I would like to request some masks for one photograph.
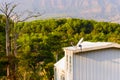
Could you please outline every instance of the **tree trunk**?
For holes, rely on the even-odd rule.
[[[9,20],[10,19],[6,18],[6,30],[5,28],[6,32],[6,56],[9,56],[10,54],[10,29],[9,24]]]
[[[16,59],[17,53],[17,33],[15,28],[15,24],[14,26],[14,28],[13,39],[14,43],[13,44],[14,50],[13,48],[14,52],[14,56]],[[17,78],[16,74],[17,68],[17,64],[16,63],[12,63],[15,64],[12,66],[14,66],[13,70],[14,80],[18,79]]]
[[[10,18],[6,17],[6,28],[5,26],[6,30],[5,28],[6,36],[6,55],[8,58],[7,73],[7,79],[10,80],[10,64],[9,63],[10,59],[9,61],[10,49],[10,30],[9,19]]]
[[[26,80],[26,70],[24,74],[24,79],[22,80]]]
[[[15,31],[14,36],[14,55],[16,58],[17,54],[17,33]]]
[[[7,80],[10,80],[10,65],[7,65]]]
[[[13,63],[13,67],[12,72],[12,74],[13,72],[12,77],[13,75],[12,80],[17,80],[16,71],[16,65],[17,64]]]

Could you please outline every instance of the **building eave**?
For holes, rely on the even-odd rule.
[[[87,47],[86,48],[87,43],[84,47],[84,43],[80,45],[82,46],[81,47],[73,46],[63,48],[65,52],[65,50],[73,51],[71,52],[76,53],[80,52],[78,53],[82,52],[93,51],[97,50],[106,49],[113,48],[120,49],[120,44],[109,42],[99,42],[100,46],[99,44],[98,46],[98,43],[98,42],[91,42],[89,43],[93,43],[93,45],[90,46],[90,45]],[[97,46],[94,46],[95,43],[96,45],[97,44]],[[102,45],[101,46],[101,44],[102,44]]]

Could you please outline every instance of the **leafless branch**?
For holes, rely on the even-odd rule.
[[[13,2],[9,3],[5,3],[0,6],[0,11],[7,17],[12,19],[13,21],[18,22],[23,22],[31,18],[38,17],[42,15],[38,12],[34,12],[27,10],[23,12],[20,14],[19,14],[15,12],[14,13],[15,8],[19,5],[17,4],[13,4]]]
[[[1,4],[0,6],[0,10],[3,14],[7,14],[5,12],[5,8],[4,4]]]
[[[13,5],[8,14],[9,17],[13,11],[17,6],[16,4],[14,5]]]
[[[0,6],[0,11],[7,17],[9,17],[13,11],[16,7],[17,5],[16,4],[12,5],[12,3],[6,3],[6,1],[3,5],[3,2]]]
[[[27,15],[29,16],[20,21],[21,22],[23,22],[29,19],[34,17],[38,17],[42,15],[40,14],[37,14],[33,15]]]

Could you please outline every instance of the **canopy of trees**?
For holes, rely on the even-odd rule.
[[[74,19],[70,18],[66,19],[64,18],[62,19],[53,19],[41,20],[37,20],[29,22],[19,22],[16,26],[16,32],[19,33],[17,41],[17,60],[14,61],[16,61],[18,65],[16,74],[18,79],[17,80],[41,80],[52,80],[53,76],[53,69],[54,63],[64,56],[64,54],[62,48],[67,46],[71,46],[70,42],[74,42],[74,45],[76,45],[80,38],[84,36],[84,40],[89,41],[95,41],[93,42],[100,41],[106,41],[120,43],[120,24],[104,22],[97,22],[93,20]],[[5,55],[5,29],[4,31],[5,21],[4,16],[0,15],[0,77],[1,79],[5,79],[6,74],[6,70],[5,67],[8,61],[6,60]]]

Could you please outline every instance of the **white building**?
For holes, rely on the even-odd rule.
[[[113,43],[109,42],[81,42],[83,43],[76,45],[78,46],[73,46],[64,48],[65,54],[65,56],[59,61],[54,65],[55,79],[56,80],[120,80],[120,44]]]

